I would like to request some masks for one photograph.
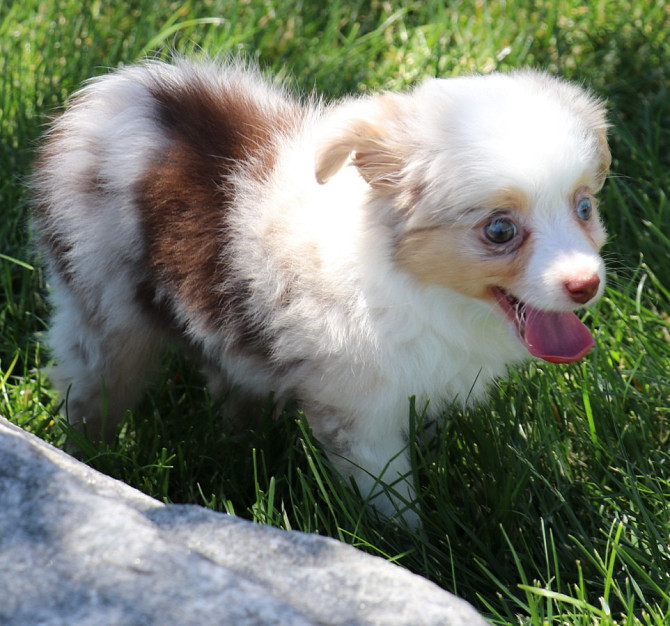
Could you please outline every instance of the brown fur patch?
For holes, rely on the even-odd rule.
[[[497,286],[512,290],[517,278],[521,275],[528,262],[532,247],[528,238],[517,250],[512,253],[497,256],[488,256],[484,254],[475,234],[470,228],[457,226],[440,226],[412,232],[402,238],[395,257],[400,267],[416,277],[422,284],[445,286],[471,298],[491,299],[490,287]]]
[[[296,105],[287,105],[285,110],[264,110],[240,89],[214,92],[212,87],[196,80],[187,87],[165,87],[158,84],[151,90],[159,108],[159,120],[171,140],[147,170],[137,190],[137,196],[147,244],[147,261],[152,281],[163,287],[152,295],[152,305],[155,311],[166,312],[165,302],[156,301],[159,291],[168,292],[169,308],[174,309],[174,300],[187,309],[189,319],[196,319],[213,329],[226,327],[245,349],[267,357],[269,350],[260,328],[250,318],[245,307],[249,286],[231,278],[223,261],[230,235],[227,223],[227,208],[235,201],[235,190],[230,184],[230,176],[242,163],[251,167],[258,178],[265,178],[274,166],[276,155],[274,140],[277,134],[299,119],[301,109]]]
[[[475,231],[474,224],[469,219],[460,224],[442,225],[415,230],[403,236],[397,247],[396,259],[401,267],[416,277],[421,283],[445,286],[470,297],[487,299],[491,297],[489,290],[492,286],[511,288],[515,277],[519,276],[530,255],[530,246],[526,237],[517,249],[502,254],[488,254]],[[495,211],[529,212],[532,206],[531,199],[520,189],[506,188],[495,191],[482,205],[491,214]]]
[[[531,199],[520,189],[509,188],[507,189],[502,189],[492,195],[484,205],[493,210],[507,210],[530,211],[532,206]]]

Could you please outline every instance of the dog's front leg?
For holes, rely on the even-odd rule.
[[[359,418],[327,436],[315,429],[315,433],[324,444],[332,462],[342,475],[353,477],[361,494],[382,516],[395,520],[412,528],[420,527],[420,519],[417,511],[416,496],[408,449],[408,444],[402,432],[377,431],[369,428],[369,420],[363,420]]]

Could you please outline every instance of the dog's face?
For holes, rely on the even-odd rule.
[[[603,104],[573,85],[533,72],[428,81],[408,96],[381,95],[371,116],[361,116],[352,109],[352,121],[341,123],[341,131],[325,141],[317,159],[317,177],[324,181],[340,167],[349,155],[375,194],[393,207],[397,220],[395,256],[399,266],[425,284],[439,285],[486,302],[511,325],[532,354],[557,363],[579,359],[594,345],[592,336],[572,311],[597,299],[604,289],[605,271],[599,252],[606,236],[598,215],[597,193],[602,186],[610,163]]]

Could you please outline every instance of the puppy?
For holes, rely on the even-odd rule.
[[[156,369],[161,348],[175,341],[199,356],[215,387],[232,386],[251,394],[296,399],[339,470],[354,477],[361,491],[382,514],[418,522],[407,506],[415,499],[407,450],[408,396],[437,417],[449,403],[480,399],[490,381],[505,374],[507,366],[532,356],[558,363],[578,360],[595,342],[573,310],[598,300],[606,279],[599,251],[605,239],[595,196],[603,185],[610,163],[604,105],[579,87],[534,71],[427,81],[409,93],[389,93],[326,104],[316,100],[298,101],[242,63],[173,63],[146,62],[94,80],[82,89],[48,134],[36,168],[34,222],[49,273],[54,313],[49,342],[57,364],[52,381],[69,396],[68,416],[100,431],[104,414],[110,430],[136,401]]]

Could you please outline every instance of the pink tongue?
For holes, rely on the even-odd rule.
[[[595,344],[595,340],[588,329],[573,312],[548,312],[535,309],[526,305],[525,326],[520,335],[530,353],[535,356],[554,363],[567,363],[581,359]]]

